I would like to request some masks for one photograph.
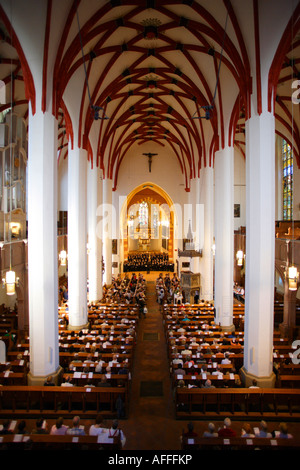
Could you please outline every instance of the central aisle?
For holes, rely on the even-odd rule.
[[[145,450],[161,450],[170,449],[170,439],[178,449],[178,430],[172,438],[171,430],[174,425],[174,409],[166,343],[164,333],[162,317],[156,298],[155,281],[159,273],[144,275],[147,282],[147,303],[148,313],[145,318],[141,318],[139,322],[137,342],[134,358],[129,413],[129,421],[134,423],[134,428],[127,440],[126,449]]]

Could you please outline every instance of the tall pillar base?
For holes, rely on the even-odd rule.
[[[48,376],[51,375],[54,383],[57,385],[59,384],[59,379],[62,373],[63,373],[63,369],[59,366],[57,370],[54,372],[45,376],[33,376],[30,371],[27,376],[27,381],[28,385],[35,386],[43,386]]]
[[[220,325],[221,328],[223,332],[234,332],[235,330],[235,325],[233,324],[229,326],[224,326]]]
[[[88,323],[81,325],[77,326],[71,325],[69,324],[67,329],[73,331],[77,331],[85,329],[88,329],[90,325],[89,326],[89,321]]]
[[[274,373],[272,372],[270,376],[262,377],[258,377],[250,373],[243,367],[242,367],[239,372],[241,381],[244,387],[248,387],[252,385],[253,380],[255,379],[257,383],[257,386],[263,388],[273,388],[275,387],[276,377]]]
[[[299,335],[300,328],[296,326],[292,326],[288,325],[285,323],[281,323],[280,325],[279,323],[279,328],[281,336],[282,337],[287,338],[291,341],[293,341],[298,338],[298,333]]]

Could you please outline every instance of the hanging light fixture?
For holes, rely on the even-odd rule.
[[[244,265],[243,264],[244,254],[242,250],[238,250],[236,254],[237,261],[237,265],[240,266]]]
[[[19,278],[16,278],[16,273],[12,269],[12,216],[12,170],[13,148],[13,143],[12,139],[13,133],[13,120],[12,116],[13,104],[13,98],[12,94],[13,90],[13,82],[12,63],[11,65],[10,97],[11,104],[10,117],[10,148],[9,152],[10,162],[9,188],[10,196],[10,206],[9,208],[10,214],[9,218],[10,222],[8,226],[8,236],[10,255],[10,264],[9,271],[6,272],[5,276],[2,280],[3,284],[3,287],[6,287],[6,295],[14,295],[16,292],[16,285],[18,285]]]
[[[66,266],[67,262],[67,254],[66,250],[61,250],[59,254],[60,265],[62,266]]]
[[[293,291],[297,291],[298,287],[299,273],[296,267],[294,266],[290,266],[288,269],[288,274],[289,290]]]
[[[6,294],[9,295],[13,295],[16,293],[15,288],[18,282],[18,277],[16,280],[16,275],[14,271],[10,270],[11,271],[7,271],[4,280],[3,278],[3,283],[6,288]]]

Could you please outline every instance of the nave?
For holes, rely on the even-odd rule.
[[[126,437],[126,443],[123,449],[128,451],[147,450],[181,450],[180,436],[192,418],[194,424],[194,429],[200,437],[208,426],[208,422],[213,422],[217,428],[222,425],[225,414],[219,415],[215,412],[207,417],[203,416],[193,418],[186,416],[180,419],[176,418],[176,411],[174,399],[174,386],[170,372],[170,359],[162,306],[157,303],[156,286],[157,272],[144,275],[146,282],[147,313],[145,319],[142,314],[138,321],[137,334],[131,373],[131,382],[129,386],[129,392],[128,415],[118,421]],[[230,415],[232,422],[232,428],[236,430],[237,435],[240,436],[244,422],[248,420],[252,428],[258,427],[262,416],[258,412],[257,419],[253,415],[248,418]],[[27,419],[26,414],[6,413],[1,410],[0,415],[2,424],[6,418],[19,422],[25,416],[28,431],[35,427],[36,416]],[[294,437],[295,442],[300,436],[300,427],[298,415],[295,419],[291,417],[287,419],[286,414],[284,419],[287,423],[289,431]],[[94,423],[95,415],[81,414],[81,423],[87,434],[90,426]],[[277,429],[281,419],[269,416],[266,419],[270,431]],[[49,431],[59,414],[59,410],[55,415],[44,416],[47,422]],[[64,414],[64,424],[71,426],[74,413]],[[108,415],[104,419],[104,426],[109,427],[114,417]]]

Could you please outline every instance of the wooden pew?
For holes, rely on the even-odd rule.
[[[27,377],[25,373],[23,372],[10,372],[8,373],[4,372],[0,372],[0,384],[3,385],[26,385],[27,381]]]
[[[105,450],[113,452],[120,451],[122,447],[121,444],[120,439],[114,438],[105,441],[97,436],[79,436],[65,435],[57,436],[48,434],[44,435],[40,434],[20,435],[14,434],[8,434],[6,435],[0,436],[0,450],[18,451],[19,450],[39,450],[37,451],[54,450]]]
[[[201,374],[195,375],[187,374],[180,376],[173,376],[173,385],[178,384],[179,380],[183,380],[186,385],[194,385],[197,381],[200,385],[204,385],[206,380],[210,380],[215,387],[223,388],[227,384],[232,387],[236,382],[239,378],[239,374],[229,373],[225,373],[221,376],[215,375],[208,373],[205,374]]]
[[[187,452],[195,450],[247,450],[247,451],[254,450],[275,450],[282,449],[286,450],[291,449],[299,449],[300,443],[299,439],[261,438],[256,437],[252,438],[232,437],[228,439],[222,438],[206,438],[196,437],[191,439],[183,438],[181,445],[181,450]]]
[[[53,417],[59,410],[60,416],[67,416],[70,414],[77,414],[95,417],[100,412],[106,417],[117,417],[117,411],[115,407],[117,398],[121,395],[125,409],[125,417],[127,416],[128,408],[128,395],[126,387],[75,387],[54,386],[50,387],[44,386],[2,386],[0,389],[0,416],[4,417],[24,414],[29,417],[42,415]]]
[[[71,377],[71,382],[76,386],[83,387],[87,384],[90,379],[93,385],[97,385],[101,380],[103,376],[106,376],[109,383],[117,388],[118,383],[123,383],[127,389],[129,385],[128,383],[130,379],[128,375],[111,373],[112,374],[85,373],[78,372],[80,373],[74,373],[69,373],[63,374],[63,378]]]
[[[281,375],[281,373],[278,377],[278,385],[279,387],[290,388],[300,388],[300,375]]]
[[[300,389],[272,388],[224,388],[226,389],[210,388],[206,389],[202,388],[178,388],[177,386],[175,396],[176,418],[190,419],[192,417],[207,419],[208,418],[226,416],[260,419],[264,417],[268,418],[273,417],[296,419],[300,418]]]

